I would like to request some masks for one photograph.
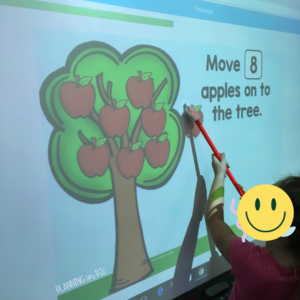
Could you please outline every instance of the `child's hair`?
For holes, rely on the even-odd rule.
[[[288,237],[289,244],[289,248],[293,251],[298,262],[298,271],[300,266],[300,176],[290,175],[278,180],[274,185],[282,189],[290,198],[293,204],[294,208],[294,219],[291,226],[297,227],[293,234]],[[295,299],[300,299],[300,278],[297,276],[295,268],[295,277],[298,281],[297,295]]]

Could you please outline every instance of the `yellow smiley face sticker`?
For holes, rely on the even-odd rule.
[[[294,208],[291,200],[287,194],[281,189],[272,185],[265,184],[256,186],[247,191],[242,197],[238,206],[237,214],[239,222],[244,231],[250,236],[258,240],[265,241],[275,240],[285,234],[289,230],[294,218]]]

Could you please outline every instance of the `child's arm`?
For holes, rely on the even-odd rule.
[[[230,263],[230,247],[232,241],[236,236],[229,226],[224,222],[224,181],[225,179],[227,166],[224,153],[221,156],[221,162],[213,155],[212,160],[213,158],[212,165],[215,173],[215,177],[212,185],[208,201],[206,215],[206,222],[216,246],[228,262]]]

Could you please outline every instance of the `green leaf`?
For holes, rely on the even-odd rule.
[[[92,77],[84,77],[80,79],[79,84],[81,86],[85,86],[90,83],[90,82],[92,79]]]
[[[159,139],[159,142],[162,142],[167,138],[168,134],[166,133],[164,134],[163,134],[159,137],[158,141]]]
[[[163,102],[159,103],[155,105],[155,110],[157,110],[157,111],[163,108],[164,104]]]
[[[143,142],[138,142],[132,145],[132,150],[134,151],[138,149],[139,147],[140,149],[140,147],[142,143]]]
[[[195,106],[194,108],[196,111],[200,111],[200,110],[202,106],[203,105],[197,105],[199,106]]]
[[[121,100],[117,102],[116,107],[118,109],[119,109],[125,106],[125,105],[127,101],[128,100]]]
[[[99,147],[103,146],[105,143],[107,139],[108,138],[101,138],[96,141],[96,146]]]
[[[152,73],[150,72],[146,72],[148,73],[144,73],[142,76],[142,80],[145,81],[149,79],[151,77]]]

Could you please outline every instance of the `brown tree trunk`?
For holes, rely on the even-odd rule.
[[[116,237],[115,262],[112,283],[109,293],[114,293],[144,279],[153,272],[153,268],[149,259],[144,239],[139,213],[136,192],[136,177],[125,178],[121,175],[117,168],[115,160],[111,158],[111,164],[112,180],[114,192],[115,221],[116,225]]]

